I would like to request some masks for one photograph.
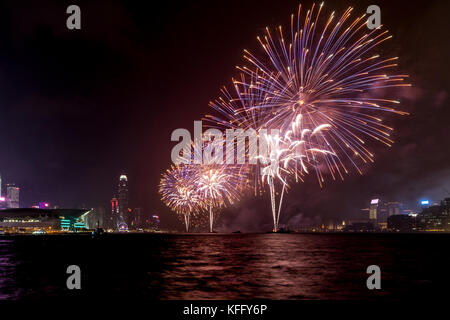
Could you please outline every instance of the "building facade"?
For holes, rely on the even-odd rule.
[[[6,186],[7,196],[6,194],[7,207],[10,208],[20,208],[20,200],[19,196],[20,190],[18,187],[13,184],[9,184]]]
[[[128,213],[128,180],[126,175],[122,174],[119,179],[118,192],[119,210],[119,214],[125,219]]]
[[[68,231],[74,232],[86,230],[86,218],[90,210],[80,209],[48,209],[26,208],[13,208],[11,209],[0,210],[0,230],[3,231],[13,233],[31,233],[38,230],[44,231],[48,233]]]
[[[108,229],[109,228],[115,229],[117,225],[120,220],[119,215],[119,208],[118,199],[114,197],[114,198],[111,199],[111,213],[108,225]]]

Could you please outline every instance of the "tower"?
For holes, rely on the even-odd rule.
[[[128,185],[127,176],[125,175],[121,175],[120,177],[118,189],[119,212],[119,214],[123,217],[125,217],[127,213],[128,209]]]
[[[115,222],[117,223],[118,230],[123,230],[128,228],[127,224],[128,220],[128,182],[126,174],[122,174],[119,179],[118,192],[118,214],[119,220]]]

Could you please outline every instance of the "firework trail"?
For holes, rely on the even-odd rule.
[[[209,212],[210,232],[213,232],[214,214],[213,209],[223,207],[227,201],[232,202],[237,199],[237,195],[234,191],[234,185],[232,181],[234,177],[234,173],[228,171],[226,166],[219,166],[213,167],[200,165],[196,167],[198,171],[198,179],[196,183],[198,187],[198,191],[207,207]]]
[[[268,147],[268,154],[258,155],[258,159],[263,163],[267,163],[267,166],[261,168],[261,178],[266,182],[269,187],[271,202],[271,206],[274,226],[273,230],[276,232],[278,228],[279,217],[281,210],[282,203],[285,190],[288,186],[286,178],[289,173],[287,166],[280,166],[280,162],[286,164],[291,156],[289,148],[278,135],[274,136],[268,134],[264,136]],[[282,185],[282,190],[277,208],[275,183],[274,178],[278,178]]]
[[[196,180],[196,172],[192,170],[187,165],[176,165],[178,166],[173,166],[163,174],[159,186],[159,191],[162,197],[162,201],[170,208],[177,213],[183,215],[186,231],[188,233],[190,223],[191,215],[199,212],[204,205],[201,198],[196,189],[194,183]]]
[[[207,115],[205,119],[211,127],[245,131],[254,129],[256,140],[264,139],[265,151],[261,151],[261,142],[259,152],[253,154],[250,150],[250,140],[248,145],[239,145],[235,140],[232,150],[244,148],[250,164],[252,157],[257,160],[252,166],[247,165],[254,170],[249,170],[255,178],[255,193],[264,191],[264,185],[268,184],[275,232],[277,231],[283,198],[285,192],[289,186],[287,182],[289,175],[294,174],[297,182],[308,171],[307,167],[313,163],[315,153],[327,153],[331,155],[329,151],[320,149],[321,146],[313,146],[310,140],[309,142],[304,138],[320,133],[330,125],[324,125],[308,130],[299,131],[300,115],[292,124],[291,128],[284,135],[269,133],[265,129],[266,121],[261,121],[263,114],[260,109],[246,106],[242,98],[234,99],[227,90],[222,89],[223,96],[210,104],[215,109],[219,112],[221,116]],[[281,184],[282,188],[278,206],[276,196],[276,180]],[[236,86],[237,97],[242,95]],[[250,101],[255,104],[255,98]]]
[[[206,133],[202,138],[201,148],[196,148],[194,142],[191,143],[191,154],[181,155],[181,161],[186,164],[182,165],[189,169],[191,176],[189,183],[194,190],[202,209],[207,210],[209,214],[209,230],[213,233],[214,221],[214,216],[218,214],[217,209],[233,204],[239,198],[247,183],[247,167],[243,166],[230,164],[216,163],[216,152],[223,149],[223,143],[211,141]],[[195,159],[200,159],[201,163],[197,165]]]

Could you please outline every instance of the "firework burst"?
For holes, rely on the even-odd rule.
[[[271,30],[267,27],[265,36],[257,38],[264,52],[264,56],[258,57],[245,49],[244,57],[251,66],[237,67],[246,78],[238,83],[241,88],[251,88],[252,95],[240,95],[251,108],[261,110],[267,126],[287,132],[295,122],[300,132],[306,130],[312,133],[305,143],[317,146],[322,150],[331,151],[317,156],[315,161],[323,161],[334,180],[338,176],[344,180],[343,173],[348,173],[347,160],[361,174],[358,162],[373,162],[374,155],[366,146],[366,139],[374,139],[390,147],[394,141],[390,138],[392,128],[382,123],[380,113],[385,112],[403,115],[408,113],[393,108],[400,102],[394,99],[381,97],[378,89],[411,86],[403,81],[408,75],[390,74],[390,70],[397,66],[397,57],[383,58],[376,52],[377,46],[391,38],[387,30],[378,29],[367,30],[365,14],[350,20],[353,8],[348,8],[339,19],[333,13],[326,19],[322,21],[321,13],[323,5],[318,6],[314,5],[303,16],[301,4],[298,10],[297,18],[291,17],[289,37],[285,37],[281,25],[277,31],[277,36],[273,38]],[[320,167],[315,165],[317,178],[321,187],[324,180]],[[256,96],[258,103],[250,102]],[[327,129],[325,135],[322,129],[325,125]]]
[[[198,193],[198,191],[195,187],[194,183],[196,180],[196,172],[192,170],[189,166],[183,165],[179,165],[177,166],[173,166],[162,175],[159,187],[159,191],[162,197],[162,201],[170,208],[184,218],[185,228],[188,233],[191,217],[191,215],[197,214],[204,206],[202,199]]]
[[[195,192],[199,204],[201,208],[209,213],[209,230],[213,233],[214,217],[218,215],[220,208],[230,205],[239,199],[246,187],[248,178],[247,175],[247,166],[230,164],[224,164],[219,159],[222,157],[216,157],[217,150],[223,150],[224,142],[219,142],[212,140],[208,134],[205,134],[200,142],[200,147],[196,147],[194,142],[191,143],[190,153],[181,155],[180,160],[189,172],[189,179],[188,183]],[[201,163],[197,164],[195,159],[199,159]]]
[[[374,155],[367,147],[367,141],[376,140],[390,147],[394,141],[389,137],[394,129],[382,123],[381,113],[408,114],[393,107],[400,103],[395,99],[382,96],[386,89],[411,86],[403,81],[409,76],[390,72],[397,66],[397,57],[384,58],[376,52],[379,45],[391,38],[386,29],[367,30],[365,15],[350,19],[353,9],[349,8],[338,18],[332,12],[327,19],[322,14],[322,4],[303,13],[300,4],[297,16],[291,15],[290,30],[286,38],[281,25],[274,34],[267,27],[265,36],[257,38],[264,52],[261,57],[244,50],[244,57],[250,66],[237,67],[241,73],[238,80],[233,79],[234,89],[231,93],[226,88],[222,89],[222,96],[209,104],[220,114],[205,116],[210,126],[237,129],[255,129],[259,136],[262,129],[276,129],[280,133],[274,137],[264,136],[268,145],[268,154],[258,154],[258,160],[272,164],[264,166],[259,163],[254,166],[255,180],[255,191],[265,183],[269,186],[275,230],[277,230],[282,201],[288,178],[293,176],[297,182],[311,169],[315,172],[319,185],[323,186],[325,170],[329,173],[334,181],[338,177],[344,181],[344,174],[349,173],[348,163],[361,174],[360,163],[374,162]],[[276,204],[275,180],[281,182],[282,188],[278,209]]]

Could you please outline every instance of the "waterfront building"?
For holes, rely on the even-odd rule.
[[[127,220],[126,216],[127,217],[129,216],[128,209],[128,180],[126,175],[122,174],[119,179],[118,191],[118,195],[119,215],[124,219],[122,220]]]
[[[422,212],[418,214],[417,219],[417,226],[419,230],[426,231],[450,231],[450,198],[446,198],[439,203],[441,204],[435,204],[422,208]]]
[[[25,208],[9,208],[11,209],[0,210],[0,230],[3,231],[13,233],[31,233],[38,230],[42,230],[49,233],[53,232],[70,231],[80,231],[86,229],[86,225],[85,220],[90,210],[80,209],[47,209]]]

